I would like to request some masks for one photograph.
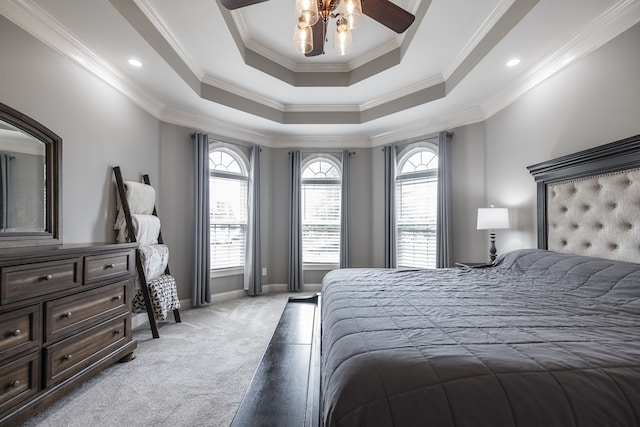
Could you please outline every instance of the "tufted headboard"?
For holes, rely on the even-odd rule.
[[[527,167],[537,183],[538,247],[559,252],[593,256],[640,263],[640,135]]]

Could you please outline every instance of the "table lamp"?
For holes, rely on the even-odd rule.
[[[478,208],[477,221],[477,230],[483,230],[485,229],[490,230],[490,260],[492,264],[496,258],[495,233],[493,230],[500,229],[509,229],[509,217],[507,208],[496,208],[492,206],[491,208]]]

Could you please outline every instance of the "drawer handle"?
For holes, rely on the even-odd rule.
[[[70,361],[72,358],[72,354],[67,354],[69,355],[66,355],[62,358],[66,361]]]
[[[22,383],[18,380],[15,380],[10,383],[10,387],[16,389],[14,388],[18,388],[21,384]]]
[[[53,276],[50,274],[47,275],[42,277],[41,280],[44,280],[49,281],[53,279]]]
[[[21,332],[21,330],[19,329],[17,329],[12,332],[12,336],[16,337],[20,336]]]
[[[68,312],[64,314],[63,313],[63,317],[67,318],[71,318],[72,316],[72,312]]]
[[[115,267],[115,265],[116,264],[113,263],[105,265],[105,269],[110,269]]]
[[[117,335],[121,334],[121,329],[116,329],[115,331],[114,329],[114,334]]]
[[[114,297],[114,300],[120,300],[122,299],[122,295],[118,295]]]

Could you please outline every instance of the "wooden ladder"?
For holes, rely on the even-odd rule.
[[[140,284],[151,329],[153,338],[159,338],[158,326],[153,312],[148,284],[145,274],[139,248],[136,251],[136,267]],[[127,226],[128,237],[131,242],[136,242],[136,239],[131,216],[131,213],[126,196],[126,190],[119,165],[115,166],[113,170],[120,199]],[[179,309],[173,309],[174,318],[176,323],[181,323]],[[143,182],[147,185],[151,185],[149,177],[146,173],[143,177]],[[164,244],[161,229],[158,236],[158,244]],[[168,263],[164,273],[169,276],[171,274]],[[157,211],[154,203],[154,206],[152,214],[157,217]]]

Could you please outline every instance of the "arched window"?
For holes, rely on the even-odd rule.
[[[399,157],[396,182],[396,217],[397,261],[398,267],[413,267],[436,268],[436,248],[438,155],[435,147],[425,144],[419,144],[409,148]]]
[[[247,164],[242,155],[234,150],[214,143],[211,146],[209,154],[210,186],[210,233],[211,269],[225,269],[244,266],[245,254],[245,239],[247,223],[248,171]]]
[[[314,157],[303,164],[301,177],[302,231],[303,263],[308,264],[338,264],[340,247],[340,208],[341,186],[341,172],[337,162],[327,157]]]

